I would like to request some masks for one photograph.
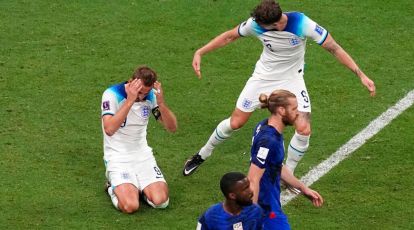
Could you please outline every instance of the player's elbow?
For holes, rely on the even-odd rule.
[[[174,115],[172,116],[167,119],[162,119],[161,121],[164,127],[168,132],[175,133],[178,127],[177,122],[177,121]]]
[[[114,135],[115,131],[111,130],[113,129],[107,128],[105,126],[104,131],[107,136],[111,136]]]
[[[177,131],[177,127],[178,128],[176,123],[172,125],[171,125],[167,127],[166,127],[168,131],[168,132],[173,133],[175,133]]]

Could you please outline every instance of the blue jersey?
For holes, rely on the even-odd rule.
[[[280,229],[289,229],[286,216],[281,209],[280,196],[280,185],[281,171],[284,158],[284,144],[283,135],[276,130],[273,126],[268,125],[268,119],[265,119],[256,126],[253,136],[253,144],[251,150],[251,163],[265,170],[260,182],[260,190],[258,198],[258,203],[263,209],[265,217],[264,223],[265,225],[265,229],[272,229],[277,226]]]
[[[239,215],[232,215],[226,212],[223,207],[223,203],[219,203],[212,206],[200,217],[198,221],[197,230],[259,230],[263,229],[262,222],[263,215],[262,214],[262,209],[258,206],[253,204],[249,206],[244,207]]]

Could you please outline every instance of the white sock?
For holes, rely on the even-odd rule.
[[[231,134],[235,131],[231,128],[230,123],[230,118],[227,118],[219,123],[219,124],[213,132],[206,144],[200,149],[199,154],[204,160],[209,157],[216,146],[224,141],[231,136]]]
[[[156,205],[145,196],[144,197],[145,201],[151,206],[154,208],[163,209],[167,207],[169,203],[169,197],[164,203],[157,205]]]
[[[118,200],[117,197],[114,192],[112,186],[108,187],[108,193],[115,208],[119,210],[118,204]]]
[[[301,135],[296,132],[295,133],[292,138],[288,148],[288,155],[286,161],[286,165],[289,170],[293,173],[298,163],[302,158],[307,150],[309,146],[309,142],[310,136]]]

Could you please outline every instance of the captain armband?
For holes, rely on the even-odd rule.
[[[161,113],[158,106],[152,109],[152,113],[157,121],[161,116]]]

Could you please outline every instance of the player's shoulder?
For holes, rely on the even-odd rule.
[[[268,31],[268,30],[265,29],[258,24],[252,16],[245,21],[240,24],[238,30],[239,35],[242,36],[253,35],[258,36]]]
[[[218,203],[211,206],[200,216],[199,221],[200,223],[204,225],[206,224],[211,225],[215,225],[217,221],[221,220],[223,218],[223,214],[224,210],[223,211],[222,203]]]
[[[285,13],[289,20],[290,19],[299,19],[307,16],[302,12],[296,11],[290,11],[292,12],[287,12]]]
[[[255,204],[253,204],[248,206],[247,206],[243,209],[248,213],[250,213],[254,215],[260,214],[264,211],[262,209],[259,205]]]
[[[249,26],[254,22],[254,18],[253,17],[249,17],[249,18],[241,23],[240,26]]]
[[[259,134],[265,138],[272,138],[272,136],[277,135],[279,134],[276,129],[272,126],[268,124],[268,119],[264,119],[257,124],[256,129],[256,133]]]
[[[216,215],[220,215],[221,212],[222,214],[223,208],[222,203],[218,203],[216,204],[215,204],[211,206],[206,210],[205,215],[207,217],[215,216]]]
[[[281,135],[281,134],[277,132],[277,131],[274,127],[267,124],[264,124],[260,129],[259,133],[254,137],[254,145],[256,150],[260,152],[260,148],[265,148],[271,150],[275,149],[276,146],[278,146],[279,142],[284,140],[283,139]]]
[[[155,91],[155,89],[151,89],[153,90],[150,90],[148,94],[145,98],[146,101],[153,102],[156,100]]]
[[[125,83],[121,83],[110,86],[106,89],[103,94],[104,97],[114,97],[119,101],[117,102],[121,101],[127,97],[127,95],[125,89]]]
[[[144,98],[144,102],[146,103],[152,108],[156,107],[157,102],[155,93],[155,89],[153,89],[149,91],[148,95]]]

